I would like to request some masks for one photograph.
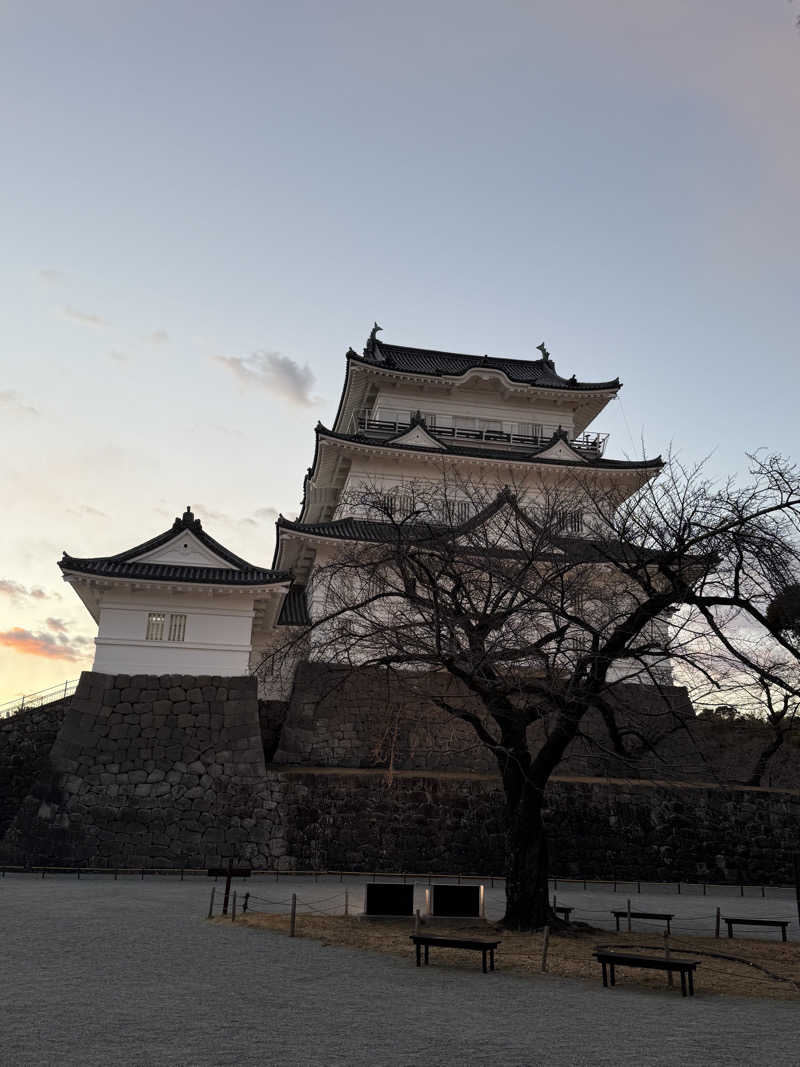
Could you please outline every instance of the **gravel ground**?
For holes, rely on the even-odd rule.
[[[204,922],[210,887],[205,879],[138,878],[8,875],[0,881],[0,921],[5,979],[0,1020],[0,1064],[161,1064],[402,1065],[492,1064],[567,1067],[610,1063],[622,1065],[793,1065],[800,1061],[796,1040],[798,1014],[796,1004],[702,995],[690,1000],[673,993],[615,989],[545,976],[534,980],[438,967],[417,970],[409,960],[323,947],[316,942]],[[718,903],[735,913],[791,918],[796,909],[787,892],[772,899],[676,895],[648,893],[636,898],[642,910],[673,910],[686,916],[686,928],[698,933]],[[242,888],[279,902],[294,892],[320,910],[337,909],[346,884],[334,879],[258,879]],[[628,894],[558,888],[559,901],[587,913],[623,903]],[[502,903],[502,889],[487,892],[487,912],[495,918]],[[351,901],[357,904],[363,879],[349,880]]]

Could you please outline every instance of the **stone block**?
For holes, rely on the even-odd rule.
[[[161,781],[151,786],[151,795],[155,797],[167,795],[171,792],[171,787],[169,783]]]
[[[174,702],[186,700],[186,692],[180,685],[173,685],[169,690],[169,699]]]
[[[191,773],[199,776],[205,774],[206,769],[204,764],[197,760],[188,765],[188,771]]]
[[[151,769],[148,775],[147,781],[151,783],[163,781],[166,776],[164,771],[159,769]]]
[[[135,786],[134,795],[138,797],[144,797],[149,796],[153,787],[149,784],[140,782]]]
[[[135,784],[137,783],[141,784],[146,782],[148,775],[146,771],[142,770],[133,770],[128,773],[128,781]]]
[[[122,689],[120,694],[122,702],[131,704],[138,701],[140,691],[138,687],[129,686],[123,689]]]
[[[168,699],[159,699],[154,700],[152,709],[154,716],[160,720],[168,718],[172,714],[173,702]]]
[[[204,699],[201,688],[195,687],[188,690],[187,694],[187,698],[191,704],[197,704],[202,703]]]

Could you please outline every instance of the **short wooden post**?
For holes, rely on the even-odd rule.
[[[344,914],[346,918],[349,914],[349,891],[345,888],[344,895]]]
[[[720,932],[721,910],[719,906],[716,909],[715,932],[715,938],[720,938]]]
[[[800,854],[795,853],[793,859],[795,882],[795,887],[798,917],[798,921],[800,921]]]
[[[544,929],[541,965],[541,972],[547,972],[547,958],[549,942],[550,927],[547,924]]]
[[[743,882],[740,886],[740,897],[744,898],[744,887]]]
[[[183,881],[184,881],[184,869],[185,868],[181,867],[180,872],[180,880]]]
[[[637,893],[641,895],[641,881],[637,879]]]
[[[249,904],[249,899],[250,893],[246,892],[244,897],[243,904],[243,909],[242,907],[243,914],[247,913]]]
[[[234,923],[236,919],[236,914],[237,894],[235,889],[233,892],[231,920]]]
[[[553,900],[552,909],[555,915],[556,912],[557,904],[557,897],[555,893],[553,895]]]
[[[295,937],[296,915],[296,905],[297,901],[296,894],[293,893],[291,899],[290,922],[289,937]]]
[[[664,937],[665,959],[670,960],[670,951],[668,941],[668,935],[666,931],[664,933]],[[672,970],[668,971],[668,986],[673,988],[673,973]]]
[[[415,936],[419,934],[420,926],[420,914],[419,909],[416,909],[414,919],[414,934]]]
[[[627,931],[631,933],[631,901],[629,897],[627,900]]]
[[[209,920],[213,915],[214,902],[215,894],[215,887],[212,886],[211,891],[209,908],[208,915]]]
[[[677,894],[681,896],[681,884],[680,879],[677,884]]]

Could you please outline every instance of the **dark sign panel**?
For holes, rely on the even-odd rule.
[[[368,883],[366,887],[365,904],[365,914],[370,915],[412,915],[414,911],[413,905],[414,891],[413,884],[398,884]]]
[[[478,885],[445,885],[432,886],[431,914],[435,916],[466,917],[481,917],[481,893],[482,887]]]

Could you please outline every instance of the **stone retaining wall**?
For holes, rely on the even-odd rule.
[[[788,884],[793,880],[792,856],[800,847],[800,793],[593,779],[558,778],[548,786],[546,820],[551,844],[552,870],[566,877],[619,878]],[[479,775],[396,773],[390,778],[379,772],[295,769],[280,771],[275,766],[270,773],[280,778],[282,802],[286,812],[287,848],[301,868],[454,873],[503,873],[502,791],[498,779]]]
[[[22,803],[37,781],[49,773],[49,755],[63,720],[70,698],[64,701],[58,701],[35,708],[26,708],[0,720],[0,841],[11,824]]]
[[[250,677],[114,676],[84,671],[50,754],[50,772],[30,791],[6,836],[6,858],[33,857],[36,863],[153,866],[209,866],[230,858],[268,867],[283,857],[283,835],[275,798],[265,770],[255,679]]]

